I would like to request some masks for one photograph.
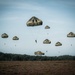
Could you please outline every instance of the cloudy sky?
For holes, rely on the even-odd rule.
[[[36,51],[40,51],[44,52],[46,56],[51,56],[68,55],[75,55],[75,38],[67,38],[67,34],[70,32],[74,32],[75,34],[75,0],[0,0],[0,36],[4,33],[6,33],[10,36],[8,38],[4,39],[0,37],[0,48],[0,52],[11,53],[23,54],[34,55],[35,50]],[[39,26],[31,27],[27,27],[26,22],[33,16],[35,16],[43,21],[43,25]],[[43,44],[43,40],[46,40],[44,39],[49,39],[51,42],[51,44]],[[55,46],[55,43],[58,42],[59,40],[62,44],[62,46],[58,47]],[[13,40],[11,39],[15,36],[18,36],[19,38],[19,40]],[[51,26],[50,27],[50,29],[45,29],[43,28],[47,25]],[[37,43],[34,41],[37,40]],[[72,43],[72,47],[71,45]]]

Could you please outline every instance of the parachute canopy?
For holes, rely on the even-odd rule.
[[[46,39],[43,41],[43,44],[50,44],[52,42],[50,40]]]
[[[44,55],[44,53],[40,51],[38,51],[33,53],[36,55]]]
[[[67,37],[75,37],[75,34],[72,32],[71,32],[67,34]]]
[[[58,42],[54,45],[57,46],[62,46],[62,43]]]
[[[43,24],[42,20],[38,19],[38,18],[34,16],[32,17],[28,20],[26,24],[28,25],[26,26],[38,26]]]
[[[11,39],[15,40],[19,40],[20,39],[16,36],[15,36]]]
[[[4,33],[0,36],[3,38],[8,38],[8,34]]]
[[[45,25],[45,29],[49,29],[51,28],[47,25],[46,27]]]

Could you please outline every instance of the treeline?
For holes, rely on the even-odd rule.
[[[56,60],[75,60],[75,56],[66,55],[60,56],[52,56],[54,57],[48,56],[32,56],[24,54],[24,55],[19,54],[15,54],[5,53],[0,52],[0,61],[43,61]]]

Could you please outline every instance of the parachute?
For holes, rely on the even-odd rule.
[[[46,39],[43,41],[43,44],[50,44],[52,42],[50,40]]]
[[[20,39],[16,36],[15,36],[11,39],[15,40],[19,40]]]
[[[71,32],[67,34],[67,37],[75,37],[75,34],[72,32]]]
[[[38,19],[38,18],[34,16],[32,17],[27,21],[26,25],[29,26],[38,26],[43,24],[42,20]]]
[[[57,46],[62,46],[62,43],[58,42],[54,45]]]
[[[42,51],[38,51],[33,53],[36,55],[44,55],[46,53],[40,52]]]
[[[46,27],[45,25],[45,29],[49,29],[51,28],[47,25]]]
[[[8,34],[4,33],[0,36],[3,38],[8,38]]]

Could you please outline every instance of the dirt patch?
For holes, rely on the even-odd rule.
[[[75,75],[75,61],[0,61],[0,75]]]

